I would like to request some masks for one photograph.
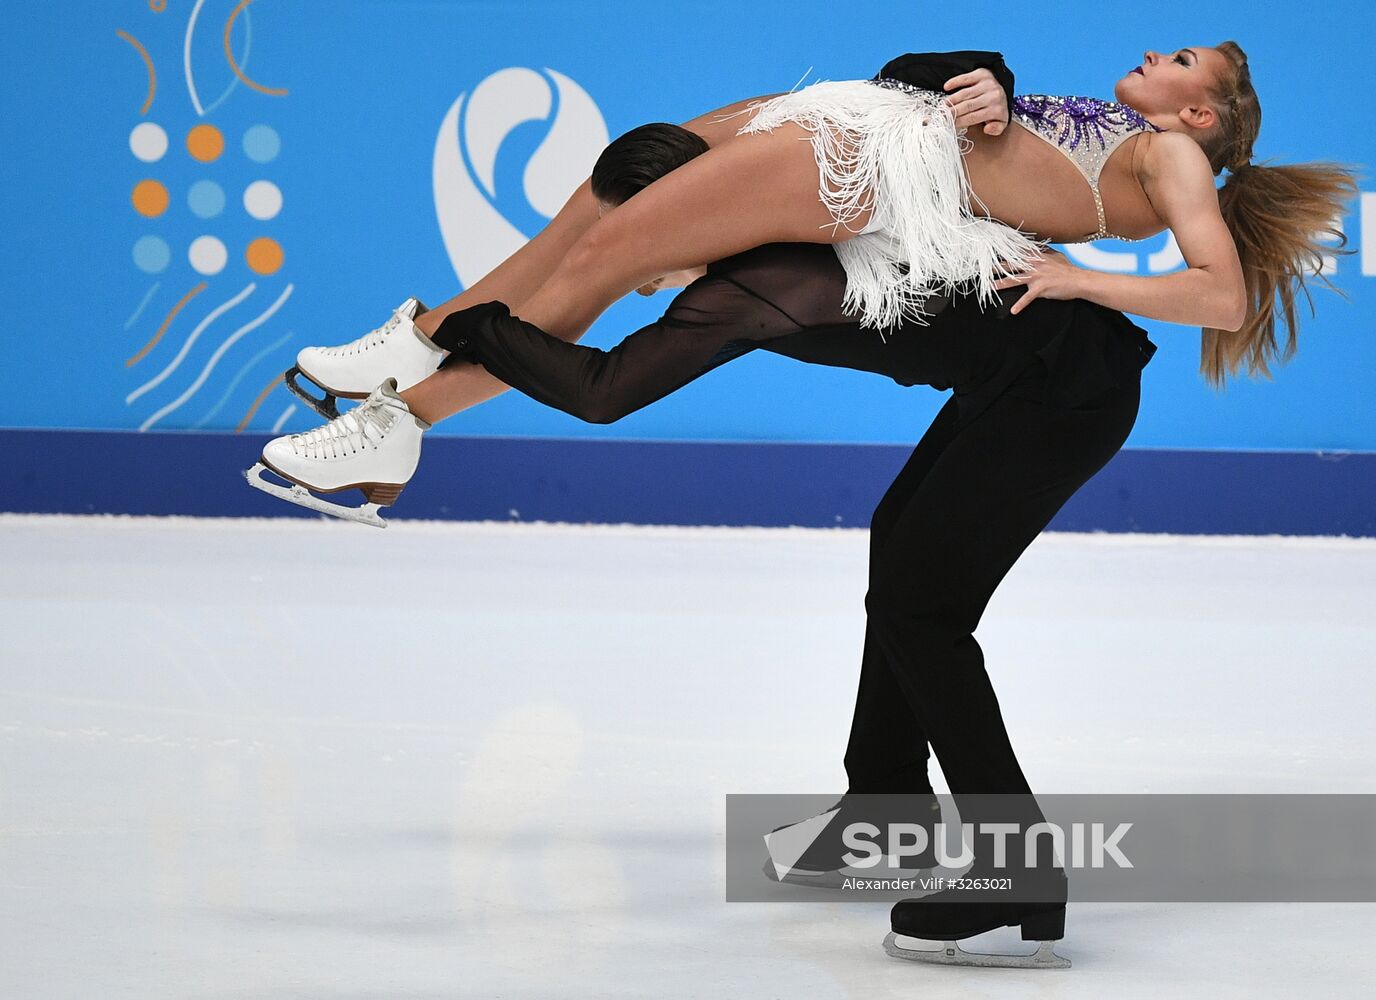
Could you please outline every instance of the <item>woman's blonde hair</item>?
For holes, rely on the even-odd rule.
[[[1342,295],[1321,270],[1324,254],[1352,254],[1319,241],[1322,235],[1336,236],[1344,247],[1348,238],[1333,224],[1358,189],[1354,172],[1344,165],[1329,161],[1282,165],[1250,163],[1261,122],[1261,108],[1251,81],[1246,54],[1235,41],[1226,41],[1214,47],[1227,59],[1230,69],[1221,73],[1208,93],[1217,115],[1217,124],[1199,140],[1216,176],[1226,168],[1230,174],[1219,193],[1221,214],[1234,239],[1243,270],[1248,300],[1247,319],[1237,332],[1208,328],[1202,330],[1201,371],[1208,383],[1221,389],[1228,375],[1235,375],[1245,362],[1248,374],[1270,378],[1269,361],[1287,362],[1296,352],[1298,327],[1295,305],[1297,288],[1304,291],[1313,316],[1313,302],[1305,283],[1307,275],[1314,275]],[[1276,340],[1277,298],[1289,332],[1283,351]]]

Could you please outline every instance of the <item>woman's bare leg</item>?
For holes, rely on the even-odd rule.
[[[599,212],[588,181],[584,182],[545,229],[472,287],[418,317],[415,325],[428,336],[432,336],[444,318],[453,312],[482,302],[501,300],[519,313],[555,270],[566,253],[597,220]],[[504,392],[509,388],[478,366],[455,366],[440,371],[403,393],[414,412],[426,413],[431,423],[443,419]],[[752,102],[767,100],[767,96],[740,101],[712,111],[684,123],[684,127],[700,135],[712,148],[735,136],[745,119],[742,114]]]
[[[419,316],[414,323],[426,336],[432,336],[445,317],[455,311],[486,301],[523,301],[536,291],[554,270],[565,254],[598,219],[598,207],[592,194],[590,180],[585,180],[569,198],[559,212],[543,230],[480,280],[453,298]]]
[[[523,302],[543,284],[565,254],[597,219],[598,209],[589,181],[584,181],[555,217],[542,231],[479,281],[456,296],[416,318],[415,327],[431,337],[446,316],[459,309],[491,300]],[[431,376],[406,393],[420,400],[417,405],[441,419],[507,391],[507,386],[477,366],[453,366]]]
[[[720,259],[763,244],[778,242],[834,243],[847,239],[869,222],[864,212],[847,227],[839,227],[819,197],[819,177],[808,130],[789,122],[768,133],[735,137],[670,173],[594,224],[572,247],[549,280],[517,312],[520,317],[563,339],[577,338],[611,304],[631,290],[660,275]]]
[[[589,179],[581,184],[552,221],[536,236],[476,284],[419,317],[414,325],[431,337],[445,317],[453,312],[481,302],[500,300],[515,308],[535,293],[551,274],[569,248],[598,219],[598,210]],[[743,113],[753,103],[769,99],[762,97],[735,102],[684,123],[683,127],[698,134],[711,148],[734,136],[744,122]]]
[[[734,137],[660,179],[593,224],[573,246],[538,292],[519,306],[508,303],[518,316],[565,340],[576,341],[601,312],[631,290],[663,274],[711,262],[760,245],[775,242],[833,243],[850,237],[851,231],[838,226],[820,199],[818,172],[808,131],[790,122],[769,133]],[[402,394],[415,416],[432,423],[454,412],[450,386],[431,377]],[[851,222],[856,231],[868,223],[868,212]]]

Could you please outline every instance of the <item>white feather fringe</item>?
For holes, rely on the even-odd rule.
[[[756,113],[737,134],[771,131],[784,122],[796,122],[808,130],[819,171],[819,196],[838,226],[857,234],[833,245],[848,278],[843,310],[849,315],[859,314],[862,327],[886,329],[904,320],[926,325],[922,304],[930,294],[977,292],[981,307],[996,298],[995,281],[1024,269],[1047,246],[1008,225],[970,213],[969,200],[982,204],[970,189],[962,154],[970,141],[955,129],[953,112],[940,93],[913,88],[895,89],[864,81],[818,83],[752,106]],[[872,207],[873,217],[863,233],[851,227],[859,216]]]

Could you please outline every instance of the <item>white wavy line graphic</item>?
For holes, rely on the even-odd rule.
[[[158,411],[146,420],[139,428],[142,432],[147,430],[164,417],[173,412],[190,399],[206,381],[218,362],[228,349],[242,337],[265,322],[280,309],[294,289],[294,285],[288,284],[279,297],[268,309],[256,318],[238,329],[223,342],[208,361],[198,377],[181,396]]]
[[[129,394],[126,398],[127,406],[144,394],[157,386],[173,373],[184,359],[201,333],[222,314],[240,302],[254,291],[257,286],[251,282],[244,290],[209,313],[194,329],[182,346],[178,353],[165,369],[151,380]]]
[[[248,60],[251,44],[251,6],[245,6],[242,12],[244,24],[244,50],[237,60],[241,69],[246,71],[248,67]],[[223,93],[204,110],[206,115],[212,114],[234,91],[239,83],[238,75],[232,75],[230,83]]]
[[[296,409],[295,403],[289,405],[285,411],[280,415],[271,428],[270,433],[277,434]]]
[[[184,71],[190,97],[193,107],[198,117],[204,117],[205,112],[200,102],[195,86],[191,68],[192,37],[197,18],[205,0],[197,0],[189,18],[184,43]]]
[[[242,367],[229,383],[220,399],[210,411],[194,425],[194,429],[204,428],[220,411],[231,397],[233,393],[247,373],[261,361],[286,344],[295,335],[289,331],[276,341],[264,348]]]

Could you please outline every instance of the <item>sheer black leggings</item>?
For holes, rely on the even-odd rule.
[[[1046,368],[1036,361],[976,419],[961,427],[954,398],[942,408],[872,516],[866,632],[859,690],[845,762],[851,792],[903,793],[932,791],[927,768],[930,744],[952,793],[1030,793],[1029,788],[1012,748],[974,631],[994,590],[1023,552],[1070,497],[1120,450],[1137,417],[1141,384],[1137,379],[1070,410],[1041,403]]]

